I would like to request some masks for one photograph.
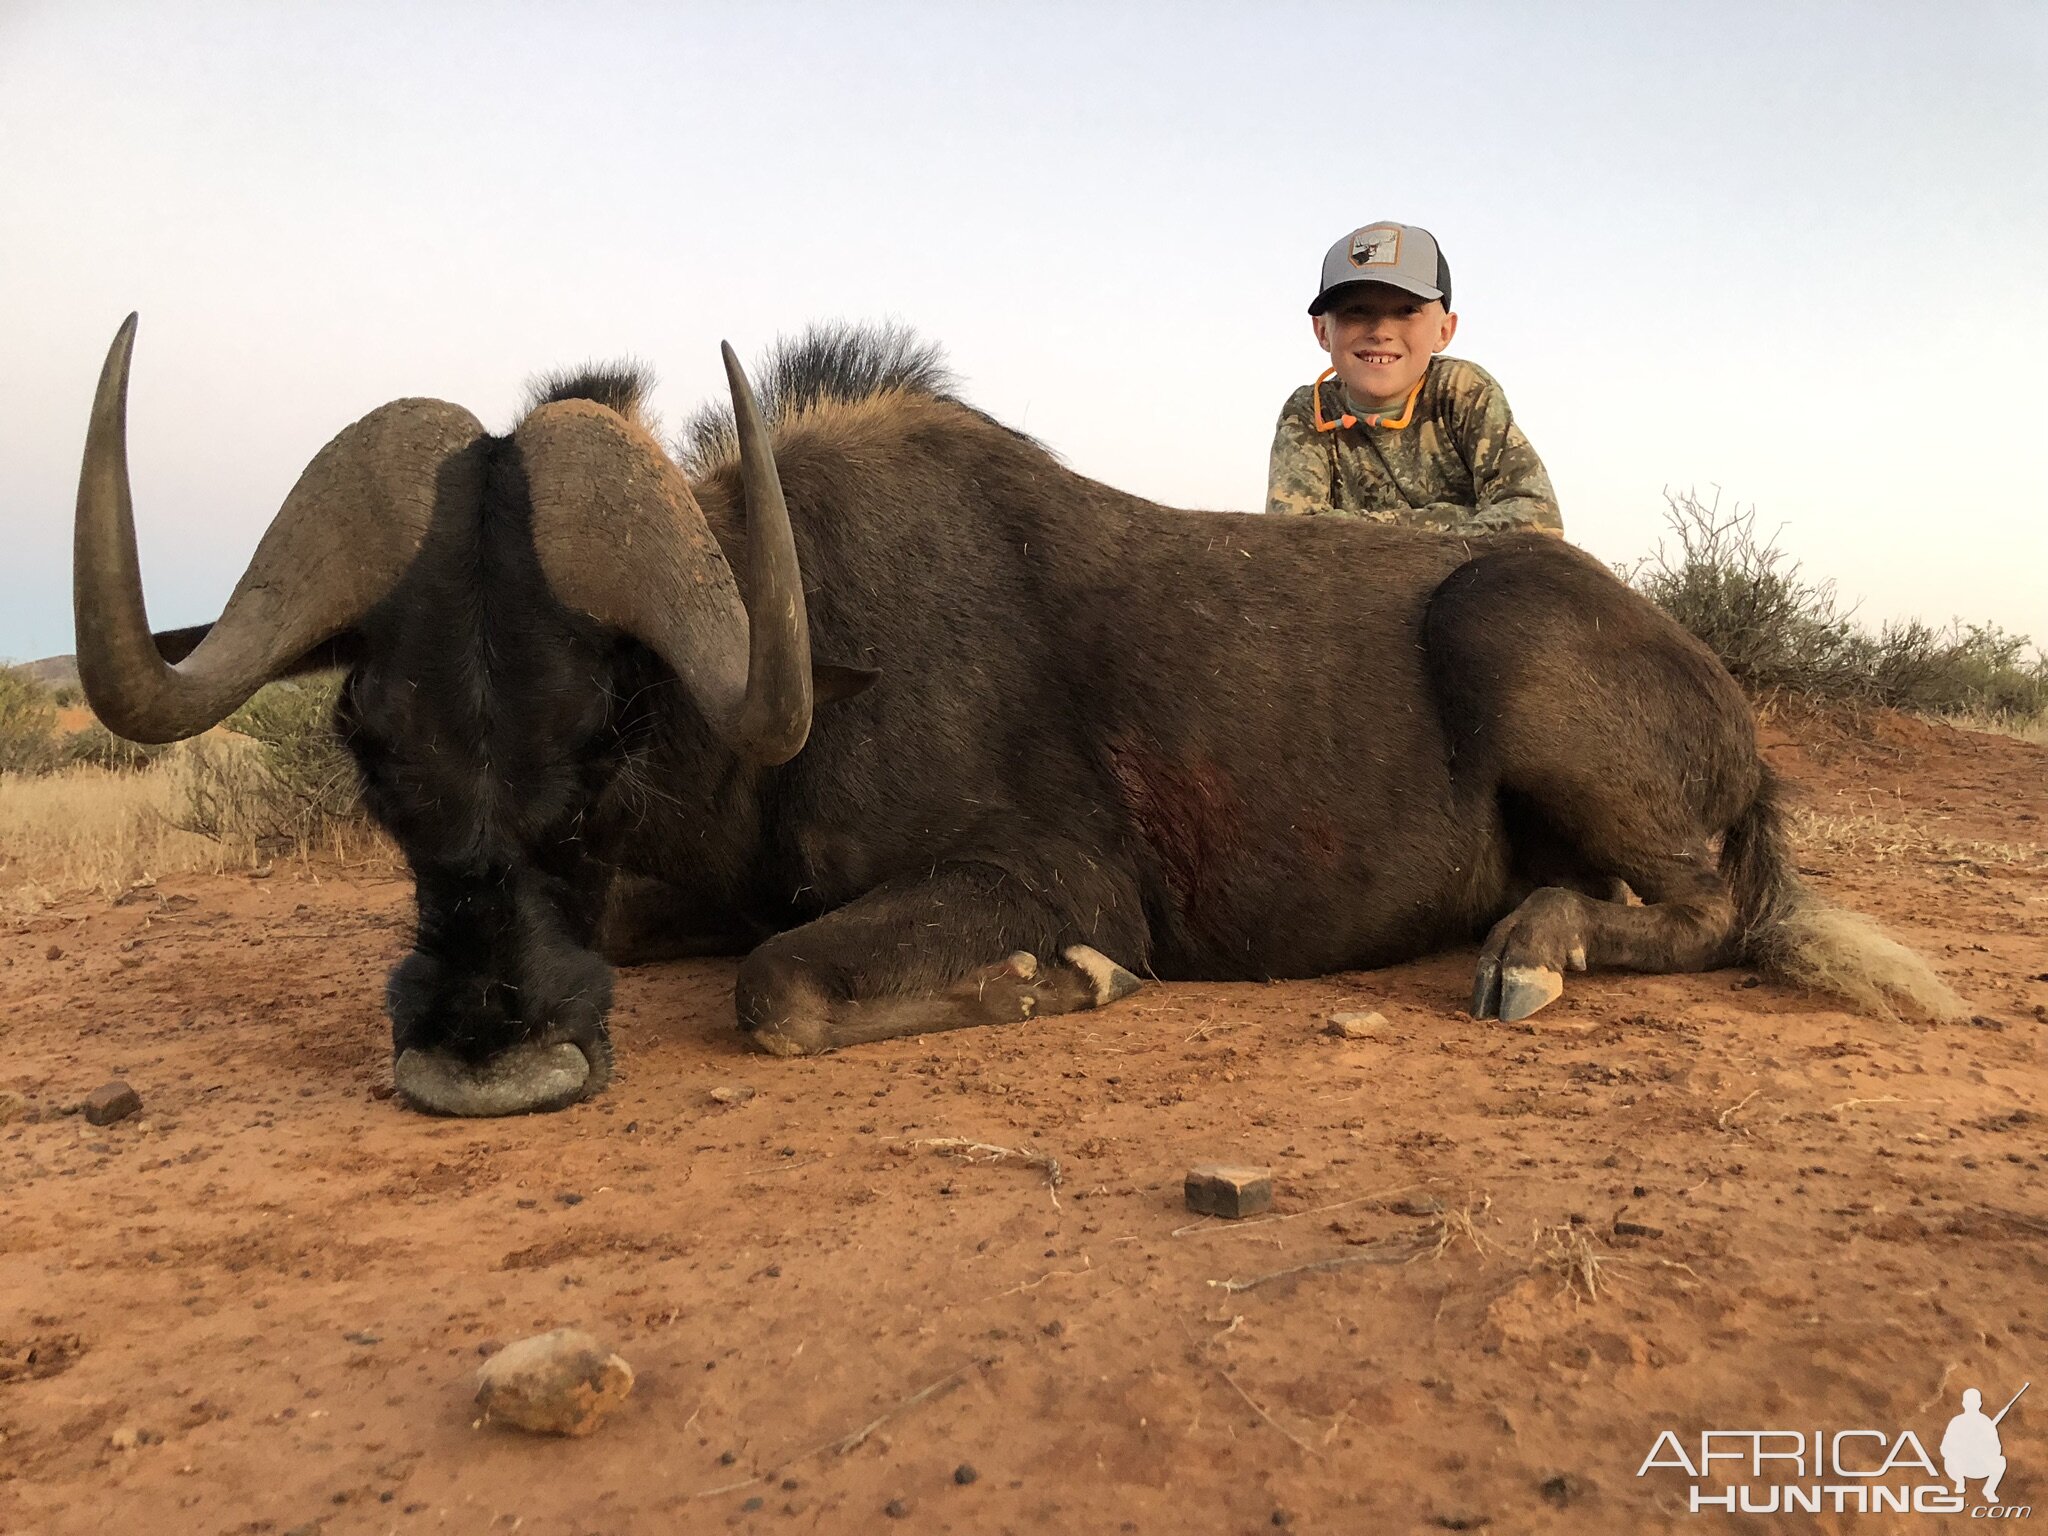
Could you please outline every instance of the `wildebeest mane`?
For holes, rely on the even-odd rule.
[[[763,413],[772,428],[829,402],[852,403],[895,392],[957,402],[957,381],[944,362],[942,349],[896,323],[865,325],[837,322],[812,325],[793,337],[779,337],[749,372]],[[734,458],[738,448],[730,405],[712,404],[700,408],[684,422],[674,445],[677,459],[693,479]]]
[[[644,410],[657,380],[651,368],[630,358],[608,363],[587,362],[579,367],[557,369],[535,376],[528,384],[519,414],[522,418],[544,404],[571,399],[589,400],[602,404],[644,428],[653,428]]]

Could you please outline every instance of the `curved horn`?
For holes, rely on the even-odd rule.
[[[338,435],[316,455],[278,511],[220,617],[188,658],[167,666],[153,643],[144,604],[127,469],[125,418],[129,366],[137,317],[131,313],[110,348],[97,389],[81,472],[74,538],[74,606],[80,683],[95,712],[112,732],[139,741],[165,743],[209,729],[314,646],[347,628],[390,591],[416,554],[437,500],[452,495],[477,500],[481,493],[481,426],[468,412],[444,402],[409,398],[380,407]]]
[[[647,643],[679,676],[716,734],[739,756],[765,766],[785,762],[801,750],[811,725],[812,693],[807,621],[794,541],[765,425],[731,346],[722,347],[734,401],[747,514],[748,603],[742,604],[731,570],[682,473],[644,430],[595,402],[571,399],[541,406],[515,432],[531,494],[535,546],[546,579],[562,602]]]

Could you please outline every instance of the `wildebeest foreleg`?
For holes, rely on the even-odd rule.
[[[890,883],[818,919],[766,941],[743,961],[734,989],[739,1025],[761,1049],[780,1055],[805,1055],[895,1037],[985,1024],[1008,1023],[1106,1005],[1138,989],[1139,981],[1113,954],[1139,959],[1134,899],[1126,921],[1079,923],[1038,885],[987,863],[942,863],[923,879]]]
[[[595,946],[612,964],[626,966],[687,957],[742,954],[762,938],[762,930],[734,916],[728,907],[703,894],[661,881],[619,870],[610,878]]]

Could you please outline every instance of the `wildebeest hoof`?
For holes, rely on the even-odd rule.
[[[1076,944],[1063,950],[1063,958],[1083,973],[1092,985],[1094,1006],[1102,1007],[1135,993],[1143,985],[1137,976],[1090,946]]]
[[[611,1075],[612,1055],[609,1042],[600,1038],[586,1049],[570,1042],[519,1044],[481,1064],[471,1064],[444,1051],[409,1048],[400,1053],[394,1065],[395,1085],[408,1104],[424,1112],[461,1117],[490,1117],[557,1110],[602,1090]]]
[[[754,1049],[782,1058],[790,1058],[822,1054],[831,1051],[840,1043],[833,1038],[829,1018],[822,1009],[804,1007],[771,1022],[742,1024],[742,1031]]]
[[[1482,953],[1476,968],[1473,997],[1470,1010],[1473,1017],[1483,1019],[1498,1017],[1500,1004],[1500,967],[1497,961]]]
[[[1563,977],[1560,971],[1551,967],[1507,966],[1501,972],[1498,1017],[1505,1022],[1513,1022],[1530,1016],[1559,997],[1563,990]]]

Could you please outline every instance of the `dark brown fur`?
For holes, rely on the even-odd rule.
[[[814,658],[880,681],[819,711],[803,753],[776,770],[747,770],[719,746],[651,651],[564,611],[534,568],[516,464],[506,463],[474,527],[443,538],[362,632],[345,712],[376,806],[420,873],[423,949],[393,983],[400,1039],[482,1059],[518,1038],[548,1038],[568,997],[587,1046],[607,985],[584,957],[750,948],[736,985],[739,1021],[763,1047],[785,1053],[1093,1004],[1121,990],[1114,967],[1186,979],[1308,975],[1394,962],[1484,935],[1477,1006],[1516,1017],[1566,968],[1692,969],[1746,960],[1801,975],[1816,906],[1797,887],[1744,697],[1709,653],[1591,557],[1539,534],[1478,541],[1354,522],[1175,512],[1075,475],[1035,443],[937,391],[930,354],[896,347],[900,366],[831,356],[780,373],[776,453],[805,581]],[[730,554],[745,540],[744,502],[714,422],[695,441],[696,490],[714,534]],[[1924,977],[1880,981],[1882,993],[1938,1012],[1939,985]],[[1643,904],[1603,899],[1623,880]]]

